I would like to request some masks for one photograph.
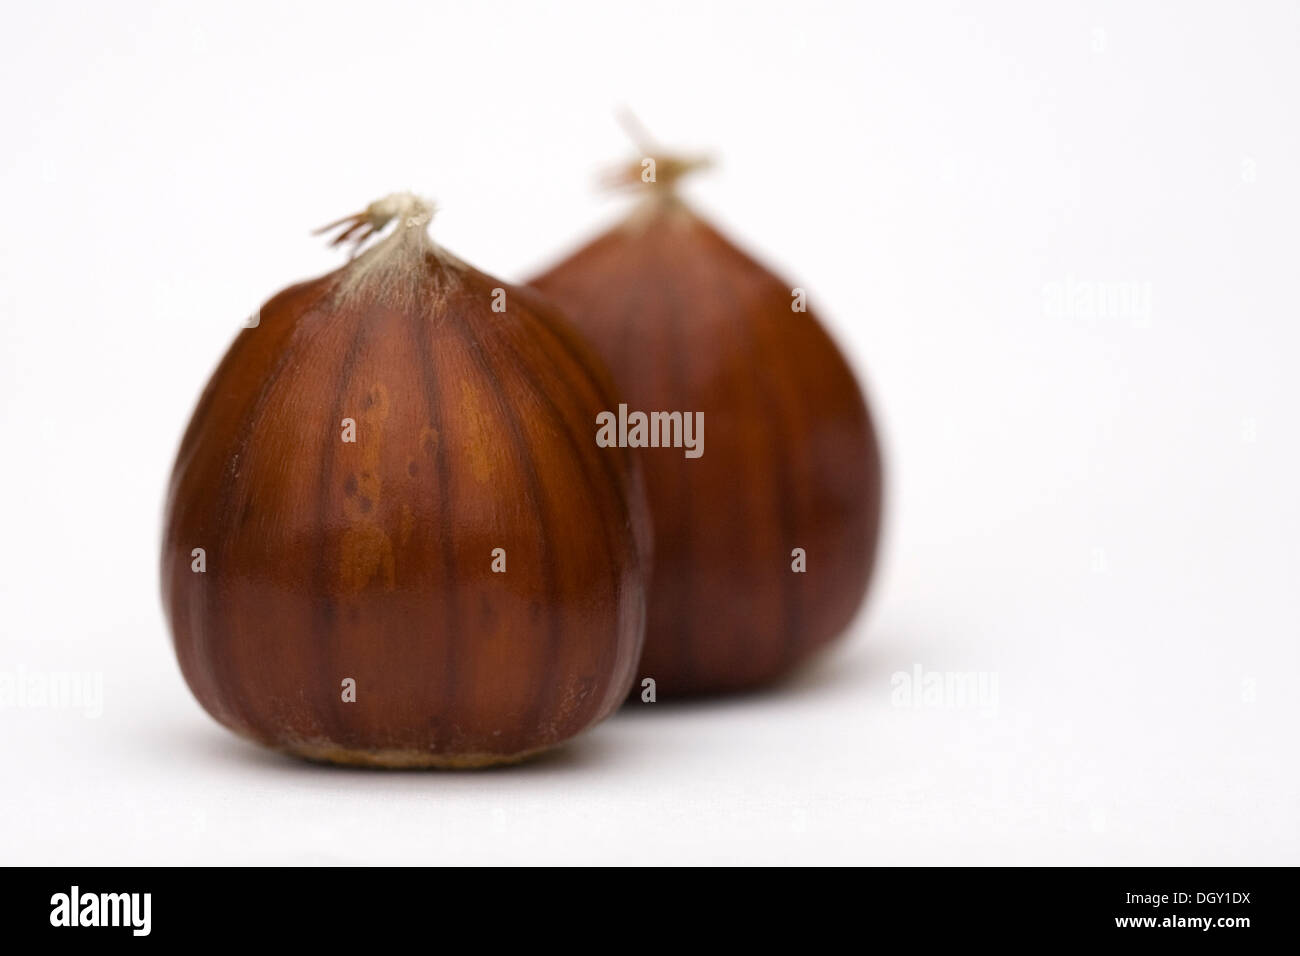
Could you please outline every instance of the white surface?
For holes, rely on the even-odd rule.
[[[199,5],[66,3],[9,5],[0,34],[0,323],[0,503],[0,673],[102,673],[103,716],[72,709],[0,708],[0,863],[644,861],[1183,863],[1297,863],[1296,681],[1300,639],[1300,490],[1297,265],[1300,260],[1300,9],[1291,3],[1135,4],[671,4],[271,4],[258,1]],[[852,638],[789,687],[759,698],[623,712],[557,755],[512,771],[465,775],[355,773],[302,765],[235,740],[199,710],[174,664],[158,601],[157,554],[163,485],[197,393],[243,317],[277,290],[340,261],[306,232],[396,188],[437,197],[436,237],[468,261],[519,280],[624,210],[592,188],[593,173],[628,151],[611,111],[628,102],[665,143],[714,150],[722,163],[689,190],[718,223],[806,289],[865,373],[888,446],[889,528],[884,572]],[[997,708],[904,709],[891,704],[891,674],[915,668],[997,674]],[[1150,316],[1051,314],[1048,288],[1074,282],[1151,284]]]

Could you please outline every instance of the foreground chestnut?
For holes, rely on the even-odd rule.
[[[672,411],[700,418],[708,439],[688,456],[656,434],[641,452],[654,524],[655,546],[646,647],[639,674],[655,679],[659,695],[726,693],[760,686],[782,676],[845,629],[865,595],[874,565],[881,514],[881,464],[875,432],[861,390],[841,353],[806,304],[806,293],[771,274],[690,209],[674,191],[673,180],[694,164],[661,157],[655,176],[652,158],[636,165],[628,178],[646,197],[626,220],[530,282],[561,307],[606,360],[630,408],[647,415]]]
[[[390,767],[471,767],[514,761],[560,743],[608,715],[628,694],[643,640],[650,524],[640,476],[630,451],[597,448],[592,436],[594,417],[618,402],[606,371],[554,310],[531,293],[484,275],[434,245],[425,232],[432,207],[415,197],[399,194],[342,223],[341,239],[367,235],[395,220],[393,233],[337,271],[278,293],[238,337],[203,392],[180,448],[167,501],[162,559],[163,596],[182,673],[199,702],[223,725],[263,744],[317,760]]]

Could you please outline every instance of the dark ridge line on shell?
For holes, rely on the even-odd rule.
[[[563,312],[553,308],[544,299],[538,306],[543,310],[536,313],[542,318],[553,317],[557,321],[542,321],[537,324],[556,341],[574,366],[582,375],[606,409],[617,410],[617,398],[591,369],[591,361],[598,361],[604,368],[607,364],[594,349],[580,344],[576,331],[570,328]],[[641,467],[632,449],[620,448],[623,459],[629,470]],[[620,494],[628,514],[632,515],[631,504],[620,483]],[[618,388],[611,371],[609,386]]]
[[[551,306],[550,301],[543,295],[538,303],[540,318],[550,320],[537,323],[558,346],[581,375],[605,409],[616,409],[618,396],[609,389],[618,388],[612,373],[594,348],[587,346],[559,309]],[[638,540],[636,507],[631,497],[634,486],[633,477],[638,478],[644,496],[645,475],[642,463],[632,448],[618,448],[627,472],[626,480],[615,480],[615,486],[620,502],[627,517],[635,566],[643,574],[643,580],[652,586],[655,558],[653,547],[655,534],[653,517],[646,508],[640,536],[646,541]],[[643,636],[640,653],[629,666],[635,680],[648,641],[651,600],[650,587],[643,587],[639,602]],[[603,380],[597,369],[606,369],[608,380]],[[614,474],[612,466],[606,465],[607,472]]]
[[[325,449],[318,476],[317,503],[317,530],[321,534],[313,576],[312,629],[310,638],[320,688],[332,688],[337,675],[351,672],[337,665],[339,611],[337,593],[330,576],[329,545],[324,530],[334,524],[329,520],[330,480],[336,463],[341,442],[330,437],[335,422],[341,422],[344,400],[359,361],[362,345],[368,338],[368,325],[365,314],[358,310],[355,325],[345,354],[338,368],[332,415],[327,421],[324,435]],[[339,708],[312,706],[322,736],[334,741],[340,746],[347,746],[348,729]],[[329,694],[322,697],[309,694],[307,700],[330,700]]]
[[[271,370],[263,379],[254,398],[248,405],[237,431],[234,456],[223,464],[215,498],[217,506],[210,514],[223,515],[232,512],[235,494],[240,485],[237,472],[231,463],[247,459],[247,452],[260,417],[264,414],[270,392],[283,374],[295,352],[296,340],[313,341],[328,323],[329,313],[317,309],[325,291],[322,287],[302,312],[290,322]],[[211,580],[201,591],[207,625],[194,651],[196,660],[203,659],[208,672],[213,676],[212,687],[214,699],[220,701],[225,711],[250,734],[265,740],[264,731],[253,720],[235,671],[230,650],[234,643],[234,634],[229,617],[216,607],[214,593],[217,589],[217,580]],[[236,536],[222,536],[217,556],[227,557]],[[225,561],[217,561],[216,568],[218,579],[225,565]],[[304,327],[311,316],[317,319],[309,330]],[[225,653],[213,653],[218,644]]]
[[[838,550],[846,567],[852,567],[855,553],[861,556],[862,575],[858,583],[857,600],[847,605],[847,617],[837,623],[823,610],[831,607],[835,593],[851,593],[850,587],[842,582],[838,588],[814,587],[814,583],[825,579],[805,577],[802,582],[803,607],[814,607],[813,618],[824,630],[809,630],[806,618],[801,621],[805,629],[795,643],[799,661],[826,647],[849,627],[858,607],[863,604],[872,575],[872,559],[868,556],[869,544],[878,538],[878,532],[870,533],[868,521],[848,522],[842,519],[833,522],[832,549]],[[865,396],[850,361],[810,306],[802,315],[800,330],[810,347],[807,356],[794,371],[797,376],[810,369],[834,368],[834,375],[823,372],[817,380],[823,394],[833,398],[841,392],[834,378],[841,375],[852,394],[852,413],[845,419],[859,430],[860,446],[855,449],[861,453],[863,512],[868,512],[865,490],[869,485],[873,459],[877,459],[876,438]],[[815,477],[830,471],[839,471],[817,445],[808,444],[805,464]],[[803,422],[815,421],[815,415],[808,403],[808,391],[800,389],[797,393]],[[805,514],[815,516],[824,497],[804,495]],[[830,360],[834,365],[825,367],[822,360]],[[877,488],[880,483],[877,466]]]
[[[547,410],[551,419],[557,427],[581,473],[583,481],[593,500],[609,500],[597,486],[580,448],[560,409],[541,385],[509,338],[503,335],[499,340],[516,360],[516,364],[535,396]],[[597,672],[597,681],[602,674],[618,675],[617,658],[622,639],[620,605],[622,576],[619,572],[618,549],[612,540],[609,521],[599,521],[601,534],[611,586],[611,607],[613,611],[616,639],[612,645],[600,648]],[[629,517],[621,490],[621,481],[604,455],[597,455],[611,487],[615,489],[615,510],[621,508],[624,517]],[[606,695],[593,693],[591,704],[583,713],[584,719],[577,725],[580,730],[601,717],[600,709]],[[572,391],[567,379],[560,375],[559,381],[580,412],[581,402]],[[637,545],[632,539],[629,549],[633,563],[639,567],[639,557]]]
[[[258,328],[243,328],[236,336],[210,377],[191,416],[190,422],[183,436],[173,471],[173,477],[189,464],[193,457],[201,430],[199,425],[209,412],[220,393],[214,384],[223,374],[238,366],[240,356],[252,349],[256,336],[248,333],[262,332],[262,336],[267,336],[267,326],[259,323]],[[271,296],[259,310],[260,314],[273,302],[284,297],[309,296],[311,286],[328,277],[299,282]],[[278,337],[271,337],[275,341],[287,340],[294,329],[291,321]],[[325,293],[318,293],[310,308],[316,308]]]
[[[792,510],[792,482],[788,464],[790,428],[781,413],[784,402],[775,402],[761,384],[755,391],[775,439],[774,456],[778,490],[777,512],[779,524],[787,546],[797,547],[798,517]],[[800,631],[803,615],[799,592],[800,581],[790,572],[780,574],[785,633],[778,635],[773,663],[779,669],[804,656],[806,641]],[[751,317],[758,314],[751,306],[737,312],[743,342],[751,358],[767,357],[767,351],[762,345]],[[770,278],[775,286],[780,280],[741,254],[740,259],[746,270],[756,272],[762,286]],[[737,304],[744,302],[744,286],[735,278],[728,279],[726,270],[717,270],[732,289],[734,300]],[[758,362],[751,362],[754,368],[771,368]],[[779,393],[781,383],[769,378]],[[793,647],[793,654],[785,653],[788,647]],[[732,248],[724,242],[724,251]]]
[[[689,473],[684,470],[688,464],[684,461],[677,485],[680,491],[674,516],[685,533],[677,537],[686,543],[680,553],[682,574],[677,580],[680,586],[679,597],[671,620],[676,644],[676,673],[698,673],[699,656],[696,652],[697,638],[703,631],[704,623],[694,609],[695,571],[698,559],[692,525],[695,512],[694,490]],[[667,376],[674,395],[686,396],[689,378],[685,370],[685,326],[691,320],[684,308],[681,294],[674,282],[665,282],[665,320],[662,328],[653,330],[669,341],[673,358],[667,364]],[[670,273],[678,276],[690,274],[691,261],[679,268],[680,254],[685,247],[684,243],[673,243],[667,257],[656,247],[659,268],[667,267]],[[683,415],[689,414],[691,409],[683,409]]]
[[[238,333],[217,366],[203,391],[192,415],[178,451],[176,471],[191,457],[200,435],[199,424],[207,415],[219,393],[214,384],[223,371],[227,371],[239,364],[237,359],[252,347],[253,337],[243,333],[257,331],[257,329],[245,328]],[[263,307],[281,296],[290,294],[305,282],[273,295]],[[263,328],[259,321],[259,329]]]
[[[438,682],[443,691],[441,705],[434,714],[426,719],[425,726],[432,728],[434,743],[430,749],[436,753],[444,753],[452,742],[447,731],[452,725],[451,717],[457,697],[459,670],[456,663],[461,637],[459,600],[455,583],[458,575],[453,536],[450,464],[446,453],[447,435],[442,413],[439,380],[432,363],[437,350],[434,334],[436,316],[425,302],[423,308],[412,308],[407,311],[409,330],[428,409],[429,427],[436,437],[435,462],[437,505],[437,531],[443,566],[441,580],[444,596],[444,654]],[[442,300],[437,307],[445,314],[449,309],[449,304]]]
[[[875,576],[874,571],[879,542],[883,479],[879,441],[865,392],[846,353],[841,351],[835,339],[811,308],[806,313],[808,333],[838,364],[852,390],[852,414],[849,420],[861,430],[860,445],[863,489],[868,488],[873,477],[877,488],[874,507],[863,505],[864,516],[859,524],[847,526],[861,532],[845,531],[839,541],[847,564],[851,565],[854,554],[860,557],[862,568],[856,601],[847,605],[847,614],[834,629],[826,632],[818,643],[809,648],[810,652],[825,646],[833,639],[843,634],[867,599]],[[822,459],[812,458],[815,465],[822,465]],[[842,521],[836,528],[846,528]]]
[[[598,358],[579,355],[556,327],[550,317],[529,307],[527,311],[533,327],[540,327],[557,344],[572,367],[578,370],[586,380],[599,401],[607,404],[610,400],[603,392],[597,379],[592,376],[588,366],[589,358]],[[609,455],[596,455],[614,491],[619,506],[629,525],[632,524],[633,510],[626,479],[620,476],[609,461]],[[530,384],[551,410],[560,424],[564,424],[557,405],[521,361]],[[575,385],[565,376],[557,376],[564,393],[572,400],[573,407],[581,414],[583,405],[582,396],[575,391]],[[633,534],[632,550],[637,567],[643,571],[639,546]],[[508,338],[502,338],[503,342],[516,358],[523,358]],[[577,450],[577,446],[570,431],[564,428],[570,447]],[[589,473],[583,464],[584,475],[593,491],[596,490]],[[625,464],[636,469],[638,464],[624,455]],[[605,533],[607,540],[609,533],[606,528]]]
[[[619,331],[619,341],[616,347],[619,360],[619,369],[630,369],[638,363],[633,360],[640,357],[633,354],[636,340],[635,331],[644,320],[648,296],[639,294],[620,304],[624,306],[622,327]],[[627,275],[618,259],[638,258],[628,247],[628,243],[620,236],[620,242],[612,250],[615,254],[614,260],[615,272],[621,279],[625,279]],[[653,328],[653,332],[662,334],[663,329]],[[643,266],[643,261],[637,264]],[[607,276],[610,270],[606,270]]]
[[[863,524],[864,536],[849,547],[849,554],[860,552],[864,560],[861,576],[862,591],[843,624],[836,630],[823,635],[817,643],[811,644],[805,638],[798,641],[799,659],[824,646],[851,624],[854,616],[869,596],[879,556],[883,506],[879,498],[884,479],[879,435],[864,391],[849,357],[840,348],[834,337],[810,307],[804,315],[810,332],[839,363],[853,390],[857,421],[864,431],[865,470],[864,479],[874,475],[878,484],[876,506],[870,510],[868,520]],[[721,239],[731,255],[754,271],[784,286],[784,281],[747,250],[730,241],[710,223],[701,219],[702,226]]]
[[[180,516],[177,493],[179,480],[192,466],[196,451],[200,445],[199,438],[206,425],[205,421],[219,393],[215,383],[222,375],[239,364],[238,358],[252,348],[253,338],[238,333],[206,384],[181,441],[168,483],[164,532],[168,535]],[[309,283],[301,283],[273,296],[268,302],[297,290]],[[199,537],[206,537],[211,530],[207,521],[201,521],[198,530]],[[277,337],[272,337],[272,342],[288,338],[292,326]],[[190,507],[189,512],[197,512],[198,508]]]
[[[218,391],[213,384],[222,372],[237,365],[239,356],[252,347],[251,339],[239,333],[231,345],[215,371],[199,400],[178,451],[177,470],[183,465],[188,464],[199,444],[199,425],[207,416],[218,395]],[[256,331],[249,329],[243,331]]]
[[[561,604],[553,561],[557,560],[545,505],[545,497],[532,455],[532,450],[513,402],[509,400],[501,378],[489,360],[483,344],[471,322],[462,317],[458,309],[448,309],[464,335],[475,346],[468,351],[501,400],[502,418],[526,476],[529,497],[536,512],[545,554],[539,554],[546,597],[544,606],[550,634],[549,652],[543,655],[543,672],[538,681],[538,689],[531,704],[523,713],[523,727],[541,726],[546,694],[556,696],[555,684],[563,632],[559,611]],[[565,738],[556,727],[552,739],[543,740],[548,745]]]
[[[647,509],[637,509],[630,496],[638,483],[644,495],[646,491],[645,470],[636,450],[629,448],[617,448],[627,472],[626,480],[615,480],[614,485],[628,523],[635,566],[642,574],[648,586],[643,588],[639,602],[643,632],[640,653],[629,666],[634,678],[638,675],[640,662],[648,645],[652,585],[656,559],[654,549],[655,530],[653,517]],[[557,306],[544,294],[539,295],[531,286],[524,286],[525,304],[542,320],[536,323],[558,346],[594,393],[605,410],[617,409],[618,395],[610,389],[618,389],[618,384],[603,358],[594,347],[589,346]],[[645,510],[642,521],[638,521],[637,511]],[[614,474],[612,466],[606,465],[607,473]],[[598,372],[602,369],[606,373],[605,378]],[[638,522],[641,526],[638,537]]]

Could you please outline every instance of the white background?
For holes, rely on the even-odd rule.
[[[1300,226],[1300,8],[1290,3],[509,4],[382,2],[288,4],[8,3],[0,27],[0,508],[0,674],[101,673],[104,710],[0,708],[0,863],[462,862],[1299,863],[1296,676],[1300,658],[1300,456],[1297,452]],[[198,390],[247,314],[280,288],[341,262],[307,231],[398,188],[436,197],[435,237],[464,258],[507,279],[521,280],[626,211],[592,185],[602,167],[631,153],[612,113],[627,103],[664,144],[714,152],[720,165],[688,187],[699,208],[810,294],[867,382],[888,453],[888,533],[882,574],[853,634],[789,685],[758,698],[626,710],[556,754],[517,769],[473,774],[374,773],[304,765],[237,740],[207,717],[181,681],[161,614],[157,570],[162,491]],[[891,675],[928,672],[996,674],[995,707],[897,707]],[[1103,315],[1051,308],[1051,288],[1149,288],[1150,313]]]

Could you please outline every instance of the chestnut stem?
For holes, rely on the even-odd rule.
[[[664,198],[673,198],[676,182],[691,172],[711,167],[714,161],[708,155],[680,156],[664,151],[657,146],[646,128],[630,110],[623,106],[617,113],[618,121],[641,155],[635,161],[608,171],[602,179],[606,188],[616,189],[645,185],[663,187],[657,194]],[[644,179],[645,159],[653,159],[655,166],[655,179],[649,182]]]
[[[408,192],[391,194],[370,204],[364,211],[346,216],[314,231],[314,235],[324,234],[341,227],[346,227],[331,241],[330,246],[337,246],[347,242],[352,242],[352,258],[356,255],[364,243],[394,219],[399,219],[398,229],[425,228],[431,220],[436,208],[432,202]]]

